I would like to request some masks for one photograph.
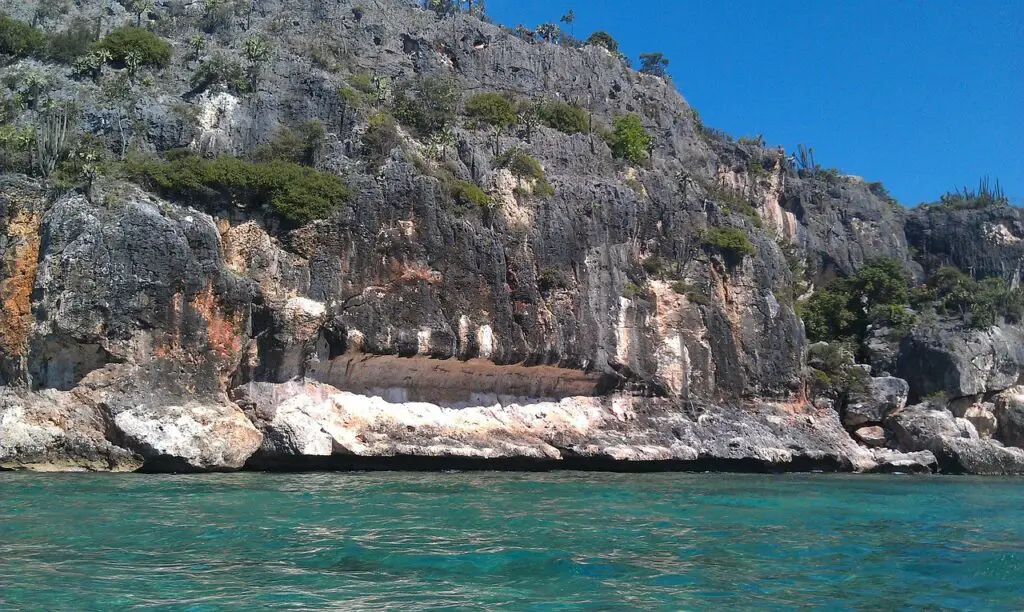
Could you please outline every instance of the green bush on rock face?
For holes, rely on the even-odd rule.
[[[150,156],[130,158],[125,164],[125,170],[129,175],[166,195],[199,201],[214,198],[226,203],[252,203],[269,206],[284,220],[296,226],[329,216],[348,196],[349,192],[339,177],[293,163],[279,160],[255,163],[228,156],[207,160],[189,152],[172,152],[165,160]]]
[[[565,102],[554,100],[547,100],[538,105],[538,118],[544,125],[567,134],[585,133],[589,131],[590,121],[589,113],[582,108]]]
[[[250,84],[242,67],[238,62],[221,54],[214,54],[213,56],[201,62],[190,79],[190,84],[197,92],[206,90],[215,85],[221,85],[235,93],[246,93],[250,88]]]
[[[639,116],[631,114],[617,117],[613,119],[613,130],[607,137],[607,141],[614,157],[623,159],[636,164],[642,163],[647,157],[648,149],[652,143],[652,139],[645,129]]]
[[[545,179],[545,174],[539,162],[532,156],[518,149],[510,149],[501,155],[497,156],[494,161],[494,166],[500,168],[508,168],[514,176],[521,178],[535,179],[541,181]]]
[[[284,161],[306,166],[314,166],[322,150],[326,133],[322,123],[316,120],[310,120],[301,124],[296,128],[283,127],[278,129],[270,143],[258,146],[253,155],[254,160],[259,162]]]
[[[480,122],[499,128],[505,128],[513,124],[517,118],[516,106],[511,99],[497,92],[489,92],[472,95],[465,103],[465,111],[467,116]]]
[[[142,65],[163,68],[169,65],[172,54],[172,49],[169,43],[153,33],[141,28],[133,27],[122,27],[112,31],[96,44],[96,48],[106,50],[114,61],[124,62],[130,54],[135,54]]]
[[[426,77],[417,82],[400,84],[395,89],[392,106],[393,115],[401,124],[412,128],[421,136],[428,136],[442,131],[451,125],[455,118],[458,101],[458,89],[453,79],[440,77]]]
[[[479,187],[475,184],[467,181],[455,180],[450,186],[452,196],[457,204],[462,207],[475,206],[481,208],[486,208],[490,206],[491,202],[491,198]]]
[[[12,18],[6,15],[0,14],[0,56],[9,56],[15,58],[27,57],[40,53],[45,45],[45,36],[41,31],[27,24]]]
[[[401,141],[396,122],[392,116],[386,113],[379,113],[369,118],[367,128],[363,138],[364,150],[372,166],[379,166]]]
[[[754,253],[754,248],[749,239],[744,231],[738,228],[728,227],[717,227],[709,230],[706,235],[704,241],[704,245],[717,248],[731,255],[741,258]]]
[[[810,345],[808,352],[809,381],[812,392],[816,395],[825,394],[836,398],[847,397],[853,393],[864,393],[870,386],[870,375],[865,370],[855,365],[854,348],[842,342],[834,342]]]
[[[933,307],[938,313],[962,317],[971,327],[983,329],[995,324],[1002,318],[1014,323],[1020,322],[1024,316],[1024,290],[1009,288],[1006,281],[997,277],[991,277],[980,280],[975,280],[953,266],[941,266],[929,276],[924,286],[913,291],[910,300],[916,308]]]
[[[94,29],[90,23],[83,18],[77,18],[64,30],[50,35],[47,42],[47,50],[46,55],[49,60],[72,65],[75,59],[87,54],[94,40],[93,35]]]
[[[905,307],[909,300],[908,277],[899,261],[889,258],[882,258],[867,263],[853,276],[834,280],[828,287],[814,293],[800,308],[808,338],[813,341],[827,341],[842,340],[857,343],[863,340],[869,324],[876,323],[899,327],[908,326],[913,322]]]

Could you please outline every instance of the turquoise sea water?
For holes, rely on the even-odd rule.
[[[842,609],[1024,609],[1024,480],[803,475],[553,473],[388,473],[246,474],[185,476],[0,473],[0,609],[369,609],[675,609],[812,607]]]

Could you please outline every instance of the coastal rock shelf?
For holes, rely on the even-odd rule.
[[[423,402],[390,403],[378,397],[353,394],[313,381],[278,383],[250,383],[234,390],[236,405],[195,402],[182,406],[139,405],[111,417],[108,406],[82,392],[9,393],[5,395],[0,442],[0,467],[39,469],[140,469],[144,471],[222,471],[242,468],[267,470],[400,468],[409,469],[473,468],[496,469],[543,469],[804,471],[808,470],[932,472],[937,463],[931,452],[902,453],[885,449],[870,450],[855,443],[842,428],[836,413],[770,403],[734,408],[693,404],[684,406],[671,399],[635,397],[621,394],[454,408]],[[59,428],[60,421],[74,423],[70,431]]]

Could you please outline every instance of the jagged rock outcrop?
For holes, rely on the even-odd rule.
[[[934,454],[928,450],[905,453],[884,448],[878,448],[873,450],[873,459],[877,464],[869,471],[873,473],[928,474],[939,471],[940,466]]]
[[[903,408],[906,404],[909,392],[909,386],[906,380],[893,377],[877,377],[869,379],[865,390],[852,394],[843,408],[843,424],[849,429],[855,429],[864,425],[883,423],[889,414]]]
[[[999,436],[1006,444],[1024,448],[1024,387],[1017,386],[1010,388],[995,396],[994,411]]]
[[[941,392],[951,398],[956,398],[1000,391],[1017,383],[1024,360],[1024,330],[1016,326],[1001,325],[982,330],[967,330],[953,323],[939,323],[933,326],[918,326],[900,344],[898,360],[895,374],[909,381],[911,401]]]
[[[213,405],[192,401],[180,406],[165,405],[151,406],[141,405],[121,412],[114,417],[114,424],[118,433],[129,447],[137,450],[144,459],[147,469],[166,471],[198,471],[239,469],[262,442],[262,436],[237,407],[225,401]]]
[[[929,265],[953,265],[977,278],[992,276],[1008,278],[1015,284],[1020,284],[1021,266],[1024,261],[1024,222],[1018,209],[1009,206],[967,209],[941,206],[922,206],[908,210],[904,230],[907,241]]]
[[[80,393],[49,389],[34,393],[4,389],[0,393],[0,469],[31,468],[37,470],[90,470],[133,471],[142,466],[141,458],[112,441],[117,439],[108,415],[98,408]]]
[[[981,438],[986,439],[992,438],[997,430],[997,420],[995,416],[995,405],[991,402],[979,401],[977,396],[969,396],[949,402],[948,407],[955,416],[966,420],[974,426]]]
[[[810,267],[817,279],[826,280],[838,274],[850,275],[866,262],[881,257],[891,257],[905,263],[917,272],[918,268],[911,260],[906,238],[903,231],[905,213],[901,207],[876,196],[863,180],[826,180],[792,177],[787,180],[782,206],[793,213],[801,228],[800,239],[810,256]]]
[[[858,427],[853,433],[855,438],[869,447],[876,448],[883,447],[887,442],[886,432],[883,427],[876,425]]]

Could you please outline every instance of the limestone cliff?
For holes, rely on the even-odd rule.
[[[1016,435],[958,429],[952,412],[930,444],[897,418],[908,396],[921,399],[937,385],[979,404],[1015,383],[1022,361],[1016,346],[994,354],[996,339],[1020,333],[1012,324],[985,332],[947,331],[986,357],[980,384],[963,382],[970,353],[937,346],[923,330],[890,349],[893,375],[910,380],[909,392],[856,424],[880,428],[874,445],[844,430],[844,406],[807,398],[805,335],[795,307],[806,290],[884,253],[921,274],[912,254],[932,226],[957,225],[945,244],[927,243],[958,265],[1019,274],[1010,256],[1022,230],[1016,209],[970,225],[896,207],[858,178],[799,172],[781,151],[734,142],[703,126],[670,82],[630,70],[619,57],[599,46],[572,47],[530,40],[466,14],[441,17],[402,1],[259,0],[251,4],[167,1],[133,16],[117,3],[87,2],[43,22],[46,32],[65,31],[79,18],[103,34],[137,22],[170,43],[170,62],[141,68],[136,57],[106,58],[95,68],[63,65],[42,55],[8,58],[10,125],[35,127],[38,142],[58,107],[71,125],[56,167],[43,181],[39,158],[7,165],[0,191],[0,467],[172,470],[373,466],[381,457],[407,467],[450,465],[632,469],[803,469],[1024,472],[1024,453],[989,438]],[[184,188],[138,172],[144,153],[174,159],[247,159],[280,145],[282,131],[313,119],[323,129],[302,170],[340,178],[349,195],[325,213],[298,220],[248,191]],[[624,162],[603,136],[619,117],[636,114],[652,140],[642,162]],[[423,100],[439,82],[458,94],[443,129],[425,129],[403,100]],[[499,131],[467,115],[468,98],[496,91],[518,104],[517,116]],[[566,129],[530,116],[530,104],[557,101],[586,113],[586,129]],[[974,239],[1006,244],[1007,257],[960,249]],[[35,2],[1,1],[0,9],[31,21]],[[508,163],[510,152],[536,160],[540,175],[528,176]]]

